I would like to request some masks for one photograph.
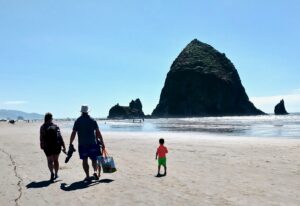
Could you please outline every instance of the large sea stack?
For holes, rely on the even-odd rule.
[[[159,103],[152,113],[153,117],[180,117],[203,116],[247,115],[260,115],[264,113],[256,108],[250,101],[241,82],[237,71],[232,63],[226,56],[215,49],[211,46],[195,39],[188,44],[175,60],[171,66],[171,68],[167,75],[164,86],[161,92]]]
[[[286,110],[283,98],[275,107],[274,110],[275,115],[287,115],[288,113]]]

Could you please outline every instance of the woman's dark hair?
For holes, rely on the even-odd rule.
[[[162,144],[164,144],[164,139],[162,137],[160,140],[159,138],[159,143]]]
[[[47,122],[50,120],[52,120],[52,114],[48,112],[48,113],[45,114],[44,121]]]

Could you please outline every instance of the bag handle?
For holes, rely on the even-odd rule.
[[[106,149],[104,148],[102,151],[102,152],[105,157],[109,157],[109,155]]]

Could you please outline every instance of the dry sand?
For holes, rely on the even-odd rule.
[[[12,125],[5,123],[0,123],[0,205],[6,206],[13,205],[122,205],[242,205],[300,205],[300,140],[244,138],[226,138],[198,134],[178,133],[131,133],[103,132],[104,137],[108,150],[115,160],[118,170],[115,174],[102,174],[101,182],[94,182],[90,185],[83,184],[84,173],[81,166],[77,151],[68,164],[64,163],[65,156],[62,154],[60,158],[60,171],[58,181],[52,184],[48,184],[49,175],[44,154],[39,148],[39,129],[40,123],[19,123]],[[155,152],[160,137],[164,137],[169,150],[168,159],[168,176],[161,178],[156,178],[157,164],[155,160]],[[61,127],[65,142],[69,142],[70,129]]]

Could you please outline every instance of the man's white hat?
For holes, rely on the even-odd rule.
[[[88,113],[89,111],[88,106],[86,105],[82,105],[81,108],[81,112],[84,113]]]

